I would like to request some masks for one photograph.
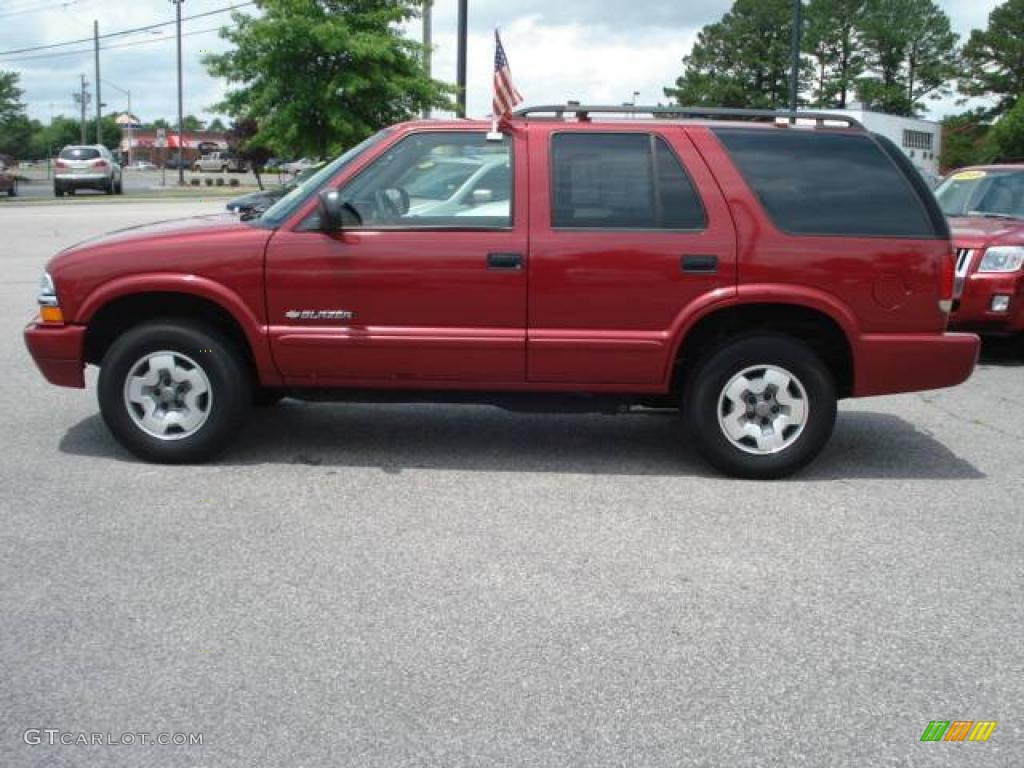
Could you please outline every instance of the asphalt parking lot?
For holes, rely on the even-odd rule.
[[[193,468],[141,465],[113,443],[96,412],[93,370],[87,392],[45,384],[21,343],[40,271],[58,248],[115,227],[219,209],[223,202],[0,204],[0,354],[6,365],[0,387],[0,766],[446,766],[1020,766],[1024,760],[1024,517],[1024,362],[1006,345],[989,346],[974,378],[958,389],[845,403],[826,455],[796,480],[764,484],[721,479],[697,461],[671,415],[526,416],[483,407],[310,405],[291,401],[257,414],[238,445],[217,464]],[[25,744],[26,728],[91,733],[202,733],[202,746]],[[988,743],[920,743],[929,720],[997,720]]]

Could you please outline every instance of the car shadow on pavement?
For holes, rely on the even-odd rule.
[[[983,337],[979,362],[980,367],[994,366],[1005,367],[1015,367],[1024,366],[1024,341],[1020,338]]]
[[[604,475],[717,476],[695,453],[673,412],[642,412],[619,416],[515,414],[484,406],[310,404],[287,399],[275,408],[258,410],[234,446],[214,463],[219,466],[247,466],[265,464],[376,468],[395,474],[407,469],[565,473]],[[920,478],[977,479],[985,476],[933,437],[900,418],[886,413],[841,412],[833,439],[819,460],[795,480],[826,481],[842,478]],[[97,414],[70,428],[60,443],[61,452],[126,461],[136,460],[114,441]]]

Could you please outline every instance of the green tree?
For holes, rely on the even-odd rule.
[[[184,131],[188,132],[203,131],[205,123],[195,116],[190,114],[183,117],[182,122]],[[174,126],[176,130],[177,123],[175,120]]]
[[[19,77],[18,73],[0,71],[0,126],[4,124],[18,116],[24,114],[25,105],[20,101],[24,91],[18,87]]]
[[[352,145],[383,126],[416,116],[427,106],[451,110],[451,87],[427,77],[423,64],[421,44],[405,38],[399,26],[417,16],[423,0],[257,0],[262,15],[258,18],[239,13],[232,14],[236,26],[221,29],[221,36],[236,47],[225,54],[205,56],[204,63],[212,75],[226,78],[233,87],[216,110],[236,118],[259,116],[259,128],[254,141],[282,153],[327,156]]]
[[[992,11],[989,17],[988,26],[985,30],[973,30],[962,52],[964,73],[959,82],[959,91],[968,96],[995,96],[999,100],[989,114],[994,117],[1009,112],[1020,101],[1019,97],[1024,91],[1024,0],[1008,0]]]
[[[0,72],[0,154],[7,155],[16,158],[25,158],[29,154],[31,137],[39,125],[28,118],[25,112],[25,105],[20,101],[24,91],[18,87],[19,76],[16,72]]]
[[[992,126],[989,137],[991,160],[1003,162],[1019,162],[1024,161],[1024,99],[1018,99],[1013,108],[1005,114]]]
[[[785,106],[788,101],[791,58],[792,16],[792,0],[736,0],[731,10],[719,21],[703,27],[690,54],[683,59],[684,71],[673,87],[664,88],[665,95],[683,106],[718,106],[752,108],[775,108]],[[806,77],[806,71],[801,71],[802,82]]]
[[[803,40],[803,52],[814,60],[815,66],[813,102],[820,107],[845,109],[857,80],[863,72],[865,64],[859,37],[859,30],[864,21],[866,0],[810,0],[806,10],[806,27]]]
[[[227,128],[219,117],[215,117],[212,121],[210,121],[206,127],[206,130],[213,132],[218,132],[222,133],[227,131]]]
[[[868,73],[858,81],[858,96],[868,107],[892,114],[912,116],[922,112],[924,98],[938,98],[951,92],[951,83],[958,73],[957,36],[951,29],[949,17],[931,0],[867,0],[864,18],[860,32]]]
[[[959,115],[947,116],[942,123],[942,152],[940,158],[940,167],[946,171],[987,161],[989,127],[978,112],[967,112]]]

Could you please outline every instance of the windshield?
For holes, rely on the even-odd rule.
[[[277,227],[305,202],[312,195],[317,193],[324,183],[342,169],[351,163],[365,151],[378,143],[391,133],[391,129],[384,129],[344,153],[297,186],[268,209],[254,222],[264,227]]]
[[[936,190],[935,194],[944,213],[947,217],[968,216],[988,216],[1000,218],[1024,218],[1024,170],[1018,169],[1000,170],[966,170],[953,174]]]

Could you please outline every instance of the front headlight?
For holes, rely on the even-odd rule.
[[[39,288],[37,296],[37,302],[41,305],[57,305],[57,300],[55,288],[53,281],[48,272],[44,272],[39,281]]]
[[[39,284],[39,291],[37,295],[37,302],[39,306],[39,316],[42,323],[57,324],[63,324],[64,320],[63,314],[58,301],[53,281],[49,273],[44,272]]]
[[[997,273],[1013,272],[1020,269],[1024,263],[1024,246],[1000,246],[987,249],[978,268],[978,272]]]

